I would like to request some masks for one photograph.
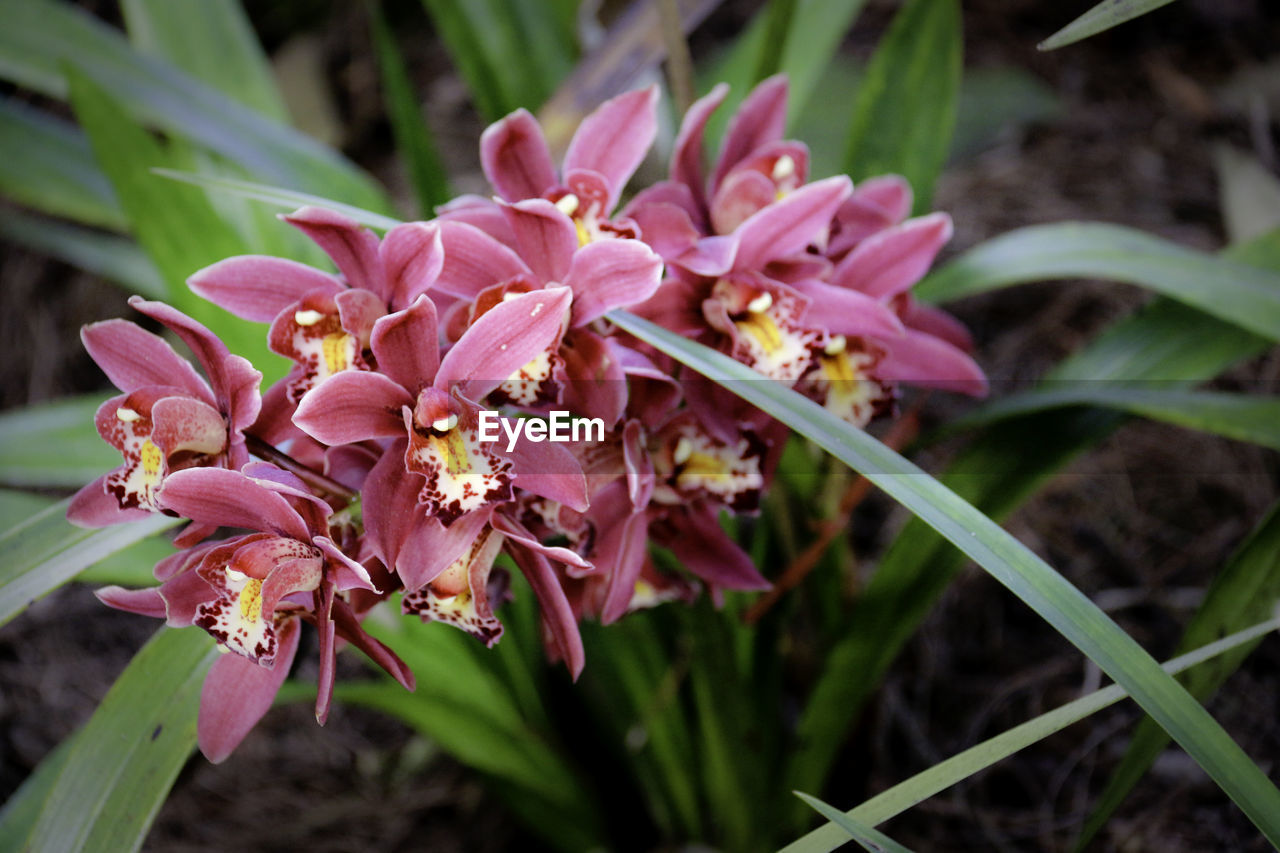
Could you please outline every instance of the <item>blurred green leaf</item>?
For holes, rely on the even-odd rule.
[[[131,293],[138,293],[153,299],[163,299],[167,293],[167,288],[151,262],[132,240],[61,222],[17,213],[7,209],[0,209],[0,235],[16,244],[41,252],[84,271],[112,281]],[[4,455],[6,448],[0,448],[0,456]]]
[[[239,319],[197,296],[186,287],[186,278],[205,266],[246,250],[235,231],[217,215],[202,191],[152,174],[152,167],[186,165],[175,161],[173,153],[132,121],[119,105],[81,72],[68,68],[72,106],[90,138],[100,165],[110,178],[140,245],[145,249],[166,282],[168,302],[211,328],[234,352],[249,359],[263,373],[265,383],[284,375],[286,361],[268,350],[262,326]]]
[[[126,548],[176,524],[179,520],[158,514],[150,518],[96,530],[77,527],[65,520],[69,499],[50,505],[0,534],[0,553],[7,555],[0,567],[0,625],[4,624],[37,599],[75,577],[87,568]],[[145,565],[145,559],[141,558],[137,562]]]
[[[130,39],[141,52],[169,62],[231,98],[282,124],[288,124],[288,113],[271,71],[271,67],[238,0],[121,0],[121,7]]]
[[[1280,450],[1280,398],[1217,392],[1155,389],[1116,382],[1074,382],[1065,387],[1059,383],[995,401],[956,421],[953,426],[958,430],[984,425],[1007,418],[1067,406],[1087,405],[1113,409],[1184,427]]]
[[[695,343],[639,317],[615,310],[607,316],[619,327],[727,389],[814,441],[944,536],[1023,601],[1123,687],[1193,757],[1273,843],[1280,843],[1280,792],[1206,711],[1117,625],[1063,577],[981,511],[904,458],[860,430],[853,429],[815,403],[774,382],[761,381],[757,373],[725,355]],[[834,751],[839,741],[828,741],[822,746]]]
[[[452,196],[434,138],[424,118],[420,102],[415,93],[394,35],[387,24],[379,3],[373,3],[371,7],[372,34],[381,73],[382,93],[396,142],[396,148],[405,165],[417,197],[420,213],[430,218],[435,207],[448,201]]]
[[[1056,49],[1084,39],[1173,2],[1173,0],[1104,0],[1038,45],[1038,49],[1044,51]]]
[[[882,823],[943,790],[976,774],[1026,747],[1127,697],[1120,687],[1112,685],[1090,693],[967,749],[889,788],[842,815],[870,825]],[[1280,619],[1271,619],[1208,644],[1163,664],[1162,669],[1171,674],[1184,672],[1219,655],[1245,656],[1265,635],[1280,629]],[[827,824],[812,831],[783,848],[779,853],[818,853],[833,850],[844,842],[839,826]],[[1200,674],[1205,669],[1194,669],[1191,674]]]
[[[1185,248],[1129,228],[1093,223],[1059,223],[1021,228],[980,244],[928,276],[914,291],[921,300],[937,303],[1013,284],[1059,278],[1102,278],[1143,286],[1273,340],[1280,340],[1280,273],[1261,270]]]
[[[0,413],[0,483],[8,485],[78,487],[120,465],[120,455],[98,435],[94,420],[95,413],[105,398],[100,395],[87,395]]]
[[[88,140],[71,124],[9,98],[0,101],[0,149],[6,153],[0,160],[0,193],[18,203],[50,215],[66,217],[85,224],[123,230],[126,221],[109,181],[96,164]]]
[[[1280,597],[1280,504],[1276,504],[1211,585],[1205,599],[1187,627],[1179,644],[1179,652],[1191,649],[1271,615]],[[1167,735],[1148,718],[1144,718],[1137,728],[1127,750],[1097,802],[1076,843],[1077,851],[1087,845],[1114,813],[1169,741]],[[1207,700],[1243,662],[1260,641],[1261,637],[1224,655],[1211,666],[1197,668],[1182,679],[1188,691],[1202,701]]]
[[[140,651],[113,686],[76,738],[29,838],[29,849],[69,851],[90,850],[131,851],[138,850],[177,776],[196,744],[196,718],[203,678],[217,656],[213,640],[203,631],[162,629]]]
[[[830,805],[814,797],[797,791],[795,795],[812,808],[820,813],[861,846],[872,853],[910,853],[910,849],[899,844],[873,828],[858,821]]]
[[[911,519],[896,536],[847,619],[848,630],[832,649],[799,721],[796,746],[788,770],[788,783],[797,788],[819,789],[835,756],[823,745],[843,735],[902,648],[964,563],[963,555],[917,519]],[[1267,341],[1172,300],[1161,298],[1116,324],[1081,351],[1058,366],[1045,380],[1161,380],[1190,385],[1213,377],[1231,365],[1266,350]],[[1122,415],[1095,410],[1062,413],[1046,412],[986,428],[951,464],[940,480],[997,521],[1008,515],[1065,464],[1113,431],[1123,420]],[[1266,237],[1223,253],[1231,261],[1280,271],[1280,231]]]
[[[66,62],[80,68],[101,88],[123,104],[135,119],[205,146],[262,177],[330,195],[342,201],[376,209],[386,208],[387,200],[374,181],[334,151],[295,130],[268,119],[162,61],[137,53],[119,32],[69,2],[58,0],[6,0],[4,27],[0,27],[0,78],[54,98],[65,98],[70,88],[64,72]]]
[[[934,185],[946,158],[955,124],[962,71],[961,11],[957,0],[910,0],[898,13],[871,60],[854,101],[853,120],[846,148],[846,172],[856,181],[886,172],[904,175],[915,192],[914,210],[918,213],[928,210]]]

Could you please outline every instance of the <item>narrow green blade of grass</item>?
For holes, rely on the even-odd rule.
[[[423,115],[421,105],[409,78],[402,54],[378,2],[371,6],[371,31],[381,73],[382,93],[398,151],[407,170],[418,201],[420,212],[425,216],[431,216],[435,207],[448,201],[451,195],[444,169],[435,141]]]
[[[54,98],[66,98],[70,86],[63,71],[67,63],[76,65],[129,110],[131,116],[144,123],[198,143],[261,176],[308,190],[323,191],[349,203],[384,210],[388,201],[373,180],[336,152],[296,130],[266,118],[163,61],[141,54],[132,48],[122,34],[71,3],[54,0],[6,0],[4,26],[0,28],[0,78]]]
[[[61,222],[23,215],[7,209],[0,209],[0,235],[15,243],[37,251],[120,285],[130,293],[140,293],[152,299],[165,298],[167,288],[151,262],[132,240]]]
[[[51,790],[66,763],[77,734],[67,737],[51,751],[0,808],[0,853],[18,853],[26,848],[26,843]]]
[[[65,517],[69,499],[53,504],[0,535],[0,552],[7,556],[0,566],[0,626],[7,622],[38,598],[73,578],[85,569],[115,553],[176,524],[178,520],[157,514],[152,518],[96,530],[80,528],[70,524]]]
[[[361,224],[380,230],[387,230],[401,224],[401,220],[318,196],[259,183],[168,168],[153,168],[152,171],[156,176],[257,200],[287,210],[309,205],[319,206],[340,213]]]
[[[849,628],[833,647],[798,724],[797,741],[787,772],[790,787],[819,790],[834,757],[822,744],[843,736],[905,643],[963,565],[963,556],[919,519],[911,519],[893,541],[846,621]],[[1163,380],[1186,386],[1213,377],[1229,366],[1266,350],[1268,341],[1163,297],[1118,323],[1049,373],[1052,380]],[[1089,410],[1062,413],[1046,412],[991,426],[957,456],[941,480],[997,521],[1008,515],[1071,459],[1105,437],[1124,420],[1118,413]],[[1280,271],[1280,231],[1223,253],[1232,261]],[[802,810],[792,815],[797,822],[808,817]]]
[[[825,817],[849,837],[853,839],[866,850],[876,853],[910,853],[910,850],[872,827],[868,826],[825,802],[809,795],[798,791],[793,793],[808,805]]]
[[[1186,628],[1178,650],[1194,648],[1228,632],[1266,616],[1280,597],[1280,504],[1276,504],[1214,581],[1204,601]],[[1116,768],[1082,831],[1075,849],[1082,849],[1099,831],[1145,773],[1157,756],[1168,744],[1168,736],[1148,718],[1144,718],[1137,728],[1124,757]],[[1256,645],[1255,641],[1225,655],[1211,667],[1200,667],[1184,677],[1183,682],[1191,694],[1204,702],[1237,669]]]
[[[487,121],[494,121],[520,106],[524,91],[522,82],[505,71],[509,64],[520,67],[519,52],[505,56],[495,28],[482,24],[477,28],[468,4],[455,3],[450,0],[423,0],[423,4],[453,63],[465,82],[477,109]]]
[[[119,230],[126,228],[126,220],[108,180],[98,167],[87,139],[72,124],[9,98],[0,100],[0,149],[6,153],[0,160],[0,194],[11,200],[41,212],[71,219],[89,225]]]
[[[287,125],[289,116],[266,56],[238,0],[122,0],[121,7],[131,41],[142,52],[169,62],[206,84],[272,120]]]
[[[757,406],[829,451],[935,529],[1027,604],[1118,683],[1179,742],[1273,843],[1280,843],[1280,792],[1206,711],[1132,639],[1069,582],[980,511],[913,464],[860,430],[853,430],[813,402],[777,384],[762,380],[744,365],[635,316],[616,311],[608,315],[616,325]]]
[[[265,384],[285,374],[286,361],[268,350],[261,326],[238,318],[193,294],[186,286],[187,277],[206,266],[231,255],[242,254],[247,250],[234,229],[219,217],[202,191],[151,174],[152,167],[176,165],[173,153],[134,122],[115,101],[81,72],[68,68],[73,109],[91,139],[96,157],[109,178],[128,216],[135,237],[151,259],[167,285],[167,301],[212,329],[236,353],[249,359],[263,373]]]
[[[1173,0],[1103,0],[1044,41],[1037,46],[1039,50],[1046,51],[1056,49],[1079,41],[1099,33],[1173,2]]]
[[[897,15],[870,62],[854,102],[853,120],[846,148],[846,172],[856,181],[886,172],[905,175],[915,192],[914,212],[928,211],[933,187],[944,164],[955,125],[962,70],[961,11],[957,0],[910,0]]]
[[[1064,407],[1086,405],[1117,410],[1187,428],[1215,434],[1280,450],[1280,398],[1207,391],[1169,390],[1112,382],[1086,382],[1060,387],[1060,383],[995,401],[953,423],[955,430],[966,429],[1025,414]]]
[[[918,803],[966,779],[1023,749],[1127,697],[1120,687],[1111,685],[1079,698],[961,752],[884,791],[841,815],[871,825],[879,824],[902,813]],[[1265,635],[1280,629],[1280,619],[1273,618],[1212,642],[1163,664],[1163,669],[1172,675],[1189,670],[1220,655],[1240,656],[1248,653]],[[845,841],[838,825],[827,824],[812,831],[783,848],[781,853],[817,853],[833,850]]]
[[[161,629],[136,656],[117,680],[73,744],[28,840],[30,850],[97,850],[130,851],[139,849],[169,790],[196,744],[196,720],[203,678],[217,656],[213,640],[202,631]]]
[[[120,465],[120,455],[97,434],[93,416],[105,397],[101,395],[87,395],[0,413],[0,485],[77,487]]]
[[[1018,283],[1063,278],[1101,278],[1143,286],[1273,340],[1280,340],[1280,273],[1266,271],[1194,251],[1129,228],[1095,223],[1057,223],[1018,229],[979,245],[927,277],[914,291],[924,301],[941,302]]]

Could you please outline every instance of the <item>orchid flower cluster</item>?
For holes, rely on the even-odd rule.
[[[398,225],[381,238],[336,212],[309,206],[285,217],[329,254],[338,275],[277,257],[229,257],[191,276],[190,288],[236,316],[269,325],[269,347],[294,363],[285,379],[260,392],[261,374],[201,325],[169,306],[133,297],[131,305],[184,340],[201,365],[203,377],[161,338],[123,319],[93,324],[82,331],[87,350],[121,392],[96,413],[97,430],[123,455],[123,465],[80,490],[68,515],[79,524],[101,527],[158,512],[190,521],[175,540],[181,550],[154,567],[158,588],[105,588],[98,597],[115,607],[206,630],[222,650],[204,685],[198,728],[200,747],[212,761],[223,760],[264,713],[293,663],[303,621],[316,627],[320,657],[317,720],[328,714],[339,640],[354,645],[410,690],[414,676],[393,652],[361,628],[367,613],[396,594],[403,612],[458,627],[491,646],[504,632],[496,610],[508,592],[501,554],[524,575],[539,603],[547,653],[577,676],[585,663],[578,620],[610,621],[664,601],[770,585],[720,524],[720,513],[755,513],[778,464],[788,429],[610,324],[608,313],[622,307],[724,353],[812,399],[856,429],[892,412],[899,384],[939,385],[979,395],[986,388],[964,328],[948,315],[913,301],[909,292],[952,232],[944,213],[909,219],[910,189],[901,178],[808,180],[808,149],[783,138],[786,80],[772,77],[754,90],[734,117],[709,179],[703,171],[703,129],[728,92],[722,84],[689,109],[677,138],[668,177],[619,206],[624,188],[655,140],[657,89],[633,91],[608,101],[582,122],[558,172],[536,120],[520,110],[485,130],[480,159],[496,197],[465,196],[439,209],[435,220]],[[537,440],[564,413],[598,427],[568,441]],[[671,550],[688,573],[665,571],[650,558],[650,543]],[[215,539],[219,527],[248,532]]]

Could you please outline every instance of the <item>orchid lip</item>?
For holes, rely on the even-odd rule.
[[[294,313],[294,319],[297,324],[301,326],[310,326],[314,325],[321,320],[324,316],[321,312],[313,310],[300,310]]]

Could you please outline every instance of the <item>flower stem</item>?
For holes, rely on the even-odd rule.
[[[246,445],[251,453],[293,474],[309,486],[323,494],[349,501],[358,497],[358,493],[339,482],[299,462],[257,436],[245,433]]]

